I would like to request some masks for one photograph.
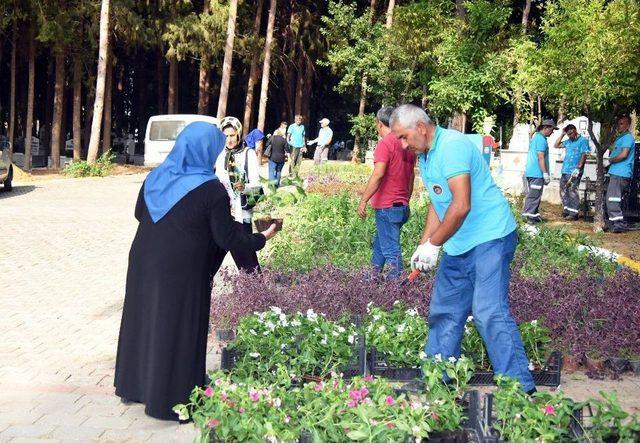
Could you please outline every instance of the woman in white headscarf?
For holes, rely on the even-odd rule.
[[[215,171],[221,182],[225,187],[230,198],[232,214],[236,222],[241,223],[247,233],[252,233],[252,225],[253,211],[250,198],[259,194],[262,189],[260,182],[258,159],[255,150],[241,143],[242,137],[242,125],[236,117],[225,117],[221,122],[220,127],[226,137],[225,150],[216,158]],[[238,268],[250,272],[260,269],[256,252],[244,249],[240,250],[231,249],[231,253]]]

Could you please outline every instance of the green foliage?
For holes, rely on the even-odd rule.
[[[350,122],[352,126],[350,130],[351,135],[364,141],[376,140],[378,139],[378,135],[376,123],[376,118],[374,114],[366,114],[362,116],[354,115],[350,116]],[[359,151],[363,157],[366,151],[366,150],[362,149]]]
[[[533,235],[521,229],[524,224],[520,224],[519,239],[515,260],[523,262],[519,273],[526,277],[541,279],[547,276],[550,268],[558,270],[566,275],[575,276],[586,273],[597,276],[613,273],[616,267],[616,263],[603,258],[594,256],[588,252],[579,250],[578,245],[594,245],[595,240],[585,234],[575,235],[570,235],[565,228],[554,228],[540,227],[538,235]]]
[[[306,193],[302,185],[302,180],[298,178],[293,178],[287,177],[281,181],[279,188],[273,183],[265,179],[260,179],[267,185],[267,191],[261,195],[254,194],[247,197],[249,203],[255,203],[255,213],[264,215],[277,216],[282,209],[288,206],[294,206],[302,199],[306,197]]]
[[[360,199],[348,193],[331,196],[312,194],[290,209],[293,216],[288,219],[281,233],[268,242],[266,249],[269,265],[275,268],[305,270],[330,264],[342,268],[352,269],[370,265],[371,246],[375,225],[372,210],[364,221],[358,217],[356,211]],[[403,228],[401,236],[401,245],[404,251],[405,264],[408,265],[409,255],[414,249],[423,230],[427,207],[425,202],[413,201],[411,207],[413,214]]]
[[[356,2],[329,1],[329,16],[322,17],[323,27],[321,31],[326,38],[328,46],[327,59],[319,62],[328,67],[341,78],[335,89],[341,93],[350,95],[355,98],[360,94],[360,88],[363,76],[367,75],[367,92],[383,95],[389,77],[385,39],[386,29],[382,23],[372,23],[371,13],[369,9],[364,13],[359,13]]]
[[[84,160],[78,161],[74,161],[69,164],[63,169],[62,173],[72,177],[102,177],[109,174],[113,167],[113,161],[116,156],[109,151],[102,154],[93,165]]]

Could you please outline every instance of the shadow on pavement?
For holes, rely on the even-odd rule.
[[[0,188],[0,200],[2,200],[23,195],[33,191],[36,189],[36,185],[22,185],[18,186],[14,185],[11,191],[6,191]]]

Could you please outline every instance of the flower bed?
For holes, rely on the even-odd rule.
[[[472,431],[462,432],[466,413],[476,418],[478,406],[471,403],[478,395],[470,395],[465,402],[460,390],[447,387],[439,382],[429,385],[429,391],[416,395],[396,394],[389,382],[371,377],[356,378],[349,382],[335,376],[323,381],[307,383],[301,386],[292,386],[286,374],[271,385],[254,380],[245,380],[220,372],[210,373],[211,384],[204,387],[196,387],[191,394],[189,403],[177,405],[174,409],[181,419],[192,419],[200,432],[200,442],[208,442],[215,433],[215,441],[277,441],[292,442],[299,441],[304,430],[307,434],[307,441],[324,442],[341,442],[353,440],[380,441],[404,441],[408,438],[417,439],[436,437],[443,441],[451,441]],[[441,374],[443,370],[456,371],[454,364],[444,363],[433,367],[433,372]]]
[[[324,315],[317,314],[311,309],[307,310],[306,314],[298,313],[287,315],[278,307],[272,307],[267,311],[253,314],[242,318],[239,323],[236,339],[224,350],[223,361],[223,369],[233,369],[235,375],[242,378],[271,379],[279,377],[279,373],[283,371],[296,374],[300,377],[307,375],[326,376],[334,371],[346,373],[347,377],[364,373],[364,345],[358,335],[355,324],[348,318],[344,317],[334,322],[326,319]]]
[[[510,300],[515,319],[519,323],[528,323],[540,319],[548,329],[556,349],[569,354],[596,352],[605,357],[623,356],[637,360],[640,355],[640,306],[637,302],[637,290],[640,286],[640,275],[624,269],[611,277],[596,277],[585,275],[575,278],[561,275],[551,270],[543,282],[522,277],[515,268],[510,287]],[[409,308],[414,308],[422,318],[426,318],[432,282],[431,276],[422,276],[411,284],[381,281],[372,277],[368,270],[342,270],[331,266],[302,273],[267,270],[261,276],[241,274],[227,277],[226,283],[228,290],[224,295],[213,297],[211,315],[214,326],[235,327],[242,316],[277,305],[287,314],[312,308],[316,312],[325,313],[328,319],[336,319],[345,314],[366,315],[369,302],[391,311],[395,299]],[[486,368],[482,355],[475,352],[473,358]],[[544,354],[538,362],[544,364]]]

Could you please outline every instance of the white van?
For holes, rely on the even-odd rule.
[[[177,137],[184,127],[190,123],[199,121],[211,123],[219,127],[219,122],[217,118],[205,115],[187,114],[173,114],[169,115],[159,115],[150,117],[147,125],[144,143],[144,166],[156,166],[163,162],[173,147]]]

